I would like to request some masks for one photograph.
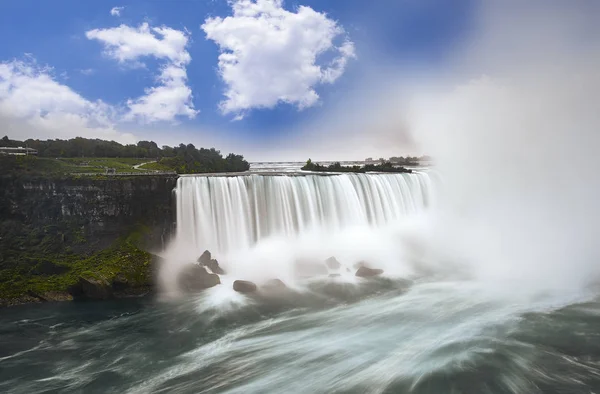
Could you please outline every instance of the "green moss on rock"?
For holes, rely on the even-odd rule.
[[[121,282],[126,281],[129,289],[144,288],[152,285],[154,276],[153,255],[138,246],[144,232],[138,229],[127,237],[119,239],[111,247],[88,256],[84,256],[72,254],[59,254],[45,257],[46,263],[59,267],[63,267],[65,271],[57,274],[47,275],[37,275],[35,271],[23,269],[23,265],[10,269],[0,270],[0,303],[10,304],[12,300],[33,294],[43,294],[51,292],[68,292],[69,288],[77,283],[80,278],[102,279],[111,284],[117,276]]]

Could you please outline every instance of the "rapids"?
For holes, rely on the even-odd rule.
[[[0,317],[0,391],[8,394],[68,393],[322,393],[511,394],[592,393],[600,388],[600,343],[597,339],[597,328],[600,323],[600,302],[585,297],[555,300],[551,298],[529,299],[517,296],[499,299],[472,282],[423,281],[406,288],[389,281],[376,281],[354,288],[353,296],[335,300],[317,286],[310,292],[215,307],[211,302],[217,287],[195,298],[157,302],[147,298],[93,303],[61,303],[53,305],[32,305],[5,310]]]

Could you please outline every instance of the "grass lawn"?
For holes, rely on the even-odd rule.
[[[154,171],[173,171],[173,167],[167,166],[158,162],[154,162],[152,163],[145,164],[141,166],[140,165],[140,169]]]
[[[14,173],[45,174],[52,175],[86,173],[93,173],[104,174],[107,168],[114,168],[117,173],[140,172],[147,172],[155,169],[152,168],[144,168],[136,169],[132,167],[135,165],[149,162],[153,159],[143,158],[138,159],[136,158],[50,158],[31,156],[0,156],[0,172],[6,174]]]
[[[144,158],[140,159],[136,158],[61,158],[56,160],[58,160],[70,167],[70,172],[76,173],[87,172],[95,172],[104,173],[106,168],[115,168],[117,172],[145,172],[141,169],[139,170],[132,168],[135,165],[152,161],[152,159]]]

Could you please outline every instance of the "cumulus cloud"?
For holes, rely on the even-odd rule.
[[[113,120],[117,115],[115,109],[101,101],[89,101],[68,87],[56,81],[50,68],[39,66],[32,58],[27,61],[20,61],[16,60],[0,63],[0,121],[7,132],[11,133],[15,137],[59,137],[66,138],[78,136],[99,137],[109,138],[125,142],[131,142],[135,138],[130,134],[119,133],[115,128]]]
[[[186,84],[187,76],[184,68],[172,65],[172,64],[164,67],[158,79],[160,83],[159,86],[146,89],[144,96],[134,100],[128,100],[127,104],[130,110],[125,119],[130,120],[137,118],[145,119],[148,122],[173,120],[178,115],[186,116],[189,118],[194,118],[198,111],[194,110],[191,100],[192,94],[191,90]]]
[[[173,121],[178,115],[193,118],[197,115],[198,111],[194,109],[192,91],[187,85],[187,73],[186,68],[192,58],[186,48],[189,41],[187,32],[164,27],[150,27],[148,23],[144,23],[137,28],[125,25],[113,28],[91,30],[85,33],[88,39],[100,41],[104,46],[106,55],[116,60],[122,64],[143,65],[141,58],[152,57],[165,61],[161,73],[157,78],[158,86],[146,89],[145,95],[135,99],[128,100],[129,112],[125,115],[125,119],[130,120],[136,119],[149,123],[159,121]]]
[[[105,47],[105,54],[122,63],[130,61],[137,61],[140,57],[151,56],[161,59],[166,59],[173,63],[180,65],[185,65],[192,59],[186,49],[188,42],[188,36],[185,32],[169,28],[164,26],[160,27],[150,27],[148,23],[143,23],[138,28],[129,26],[123,24],[115,28],[101,29],[94,29],[86,32],[86,38],[100,41]]]
[[[120,17],[121,13],[121,11],[126,7],[120,6],[122,7],[114,7],[110,10],[110,14],[113,16]]]
[[[282,0],[236,0],[231,2],[233,15],[225,18],[217,17],[207,18],[202,26],[207,38],[214,41],[221,49],[218,66],[220,75],[227,86],[225,92],[226,99],[219,106],[224,114],[233,113],[239,117],[252,108],[271,108],[280,103],[294,104],[300,109],[314,106],[320,100],[314,86],[325,83],[333,83],[344,73],[348,60],[356,56],[353,42],[346,37],[344,29],[326,15],[306,6],[299,6],[295,13],[284,9]],[[318,61],[326,54],[333,57],[329,62]]]

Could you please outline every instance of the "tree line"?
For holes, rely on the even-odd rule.
[[[124,145],[117,142],[98,139],[90,139],[79,137],[67,140],[55,139],[44,140],[30,139],[24,141],[12,140],[5,135],[0,141],[0,147],[26,147],[36,149],[39,157],[58,158],[74,158],[78,157],[97,158],[101,157],[112,158],[141,158],[156,159],[160,165],[180,173],[227,172],[238,172],[248,170],[250,166],[243,156],[231,153],[225,157],[216,148],[197,148],[192,144],[181,144],[177,146],[164,146],[160,147],[153,141],[140,141],[136,144],[130,144]]]
[[[301,169],[306,171],[325,172],[352,172],[356,173],[377,172],[407,173],[412,173],[412,170],[404,167],[397,167],[392,163],[388,161],[384,161],[379,164],[366,164],[362,166],[357,165],[349,166],[342,166],[340,162],[335,162],[327,166],[312,162],[312,160],[308,159],[305,165]]]

